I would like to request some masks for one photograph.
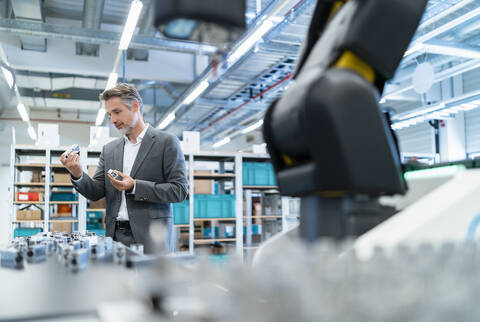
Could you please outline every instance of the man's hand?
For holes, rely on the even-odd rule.
[[[117,180],[113,178],[109,173],[108,176],[112,184],[117,190],[122,191],[131,192],[133,189],[135,184],[135,180],[131,177],[119,171],[115,170],[112,170],[116,173],[123,179],[121,180]]]
[[[67,157],[66,153],[63,153],[60,158],[61,162],[70,173],[74,179],[78,179],[82,176],[83,172],[80,162],[80,157],[79,159],[78,151],[72,151]]]

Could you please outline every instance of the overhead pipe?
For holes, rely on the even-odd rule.
[[[292,74],[290,73],[278,81],[274,84],[262,91],[247,101],[243,103],[237,107],[231,110],[224,115],[220,117],[212,122],[206,127],[199,131],[202,133],[222,120],[236,112],[253,101],[262,96],[266,93],[270,91],[281,84],[287,80],[291,78]]]

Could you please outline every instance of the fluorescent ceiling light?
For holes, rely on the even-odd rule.
[[[23,121],[28,122],[30,121],[29,116],[24,104],[22,103],[18,103],[17,105],[17,109]]]
[[[1,67],[3,74],[10,88],[12,88],[14,84],[14,80],[11,71],[4,67]]]
[[[407,56],[413,53],[421,50],[424,46],[422,43],[416,43],[405,52],[404,56]]]
[[[96,126],[101,126],[103,122],[106,112],[106,111],[103,107],[98,110],[98,111],[96,119]]]
[[[231,141],[230,137],[227,137],[223,139],[222,140],[217,142],[214,145],[213,143],[213,148],[217,148],[226,144],[230,142]]]
[[[107,83],[105,90],[107,90],[114,87],[116,84],[118,78],[118,74],[114,72],[112,72],[111,74],[110,72]]]
[[[273,21],[267,18],[257,29],[246,39],[240,44],[228,58],[228,63],[233,63],[241,57],[252,48],[255,43],[261,39],[274,25]]]
[[[209,85],[208,81],[204,80],[185,98],[184,102],[182,103],[187,105],[191,103],[198,97],[207,89]]]
[[[30,124],[28,128],[28,133],[31,139],[35,141],[36,141],[37,137],[34,129]]]
[[[240,132],[243,134],[245,134],[250,132],[262,126],[263,124],[263,120],[261,120],[247,127]]]
[[[130,10],[121,38],[119,46],[119,50],[126,50],[128,47],[134,32],[143,6],[142,2],[138,0],[134,0],[131,4]]]
[[[166,118],[159,124],[157,128],[161,129],[165,129],[175,118],[175,114],[173,113],[169,113]]]
[[[379,102],[381,104],[383,104],[387,102],[386,98],[382,98]]]

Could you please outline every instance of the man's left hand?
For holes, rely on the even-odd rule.
[[[115,170],[114,171],[123,179],[121,180],[117,180],[113,178],[109,173],[108,176],[112,184],[117,190],[122,191],[126,191],[127,193],[132,191],[135,185],[135,180],[131,177],[119,171]]]

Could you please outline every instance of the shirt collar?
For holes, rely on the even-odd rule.
[[[149,126],[149,125],[147,122],[144,128],[137,138],[137,143],[140,143],[143,139]],[[125,134],[124,136],[124,140],[127,142],[134,144],[134,143],[131,142]]]

